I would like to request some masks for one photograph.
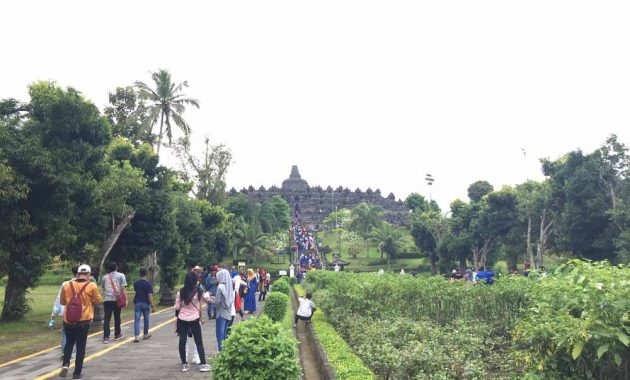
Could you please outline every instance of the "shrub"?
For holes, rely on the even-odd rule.
[[[285,277],[282,278],[274,282],[271,289],[271,294],[274,292],[278,292],[284,294],[288,296],[290,292],[290,287],[289,282]]]
[[[297,279],[295,277],[291,277],[290,279],[289,277],[289,285],[292,286],[296,285],[297,283]]]
[[[296,348],[297,342],[290,332],[286,331],[278,324],[272,322],[266,315],[236,324],[232,329],[232,334],[223,342],[223,349],[214,361],[213,365],[214,371],[213,376],[215,380],[248,379],[257,380],[276,379],[299,380],[301,375],[301,371],[296,354]]]
[[[271,320],[275,322],[279,322],[283,319],[287,309],[289,301],[289,297],[281,292],[271,292],[266,298],[264,308],[264,314],[268,316]]]

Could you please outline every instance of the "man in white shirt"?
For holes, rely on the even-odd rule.
[[[312,315],[316,309],[315,305],[311,300],[312,296],[311,293],[307,293],[305,297],[299,297],[298,302],[299,300],[299,305],[297,313],[295,315],[294,323],[294,327],[297,328],[298,320],[302,320],[310,322]]]

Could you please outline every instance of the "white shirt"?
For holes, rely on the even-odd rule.
[[[298,299],[299,303],[299,307],[297,313],[298,316],[306,317],[310,317],[312,314],[312,309],[316,307],[315,306],[314,303],[310,300],[304,297],[301,297]]]

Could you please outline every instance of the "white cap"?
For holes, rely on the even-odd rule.
[[[91,269],[89,265],[85,264],[83,264],[79,266],[77,272],[79,274],[89,274],[91,273]]]

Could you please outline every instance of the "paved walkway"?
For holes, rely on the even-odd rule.
[[[175,320],[173,307],[151,315],[151,339],[137,343],[133,343],[133,322],[122,326],[124,339],[106,345],[102,343],[102,332],[91,335],[88,339],[83,371],[86,379],[102,380],[125,379],[143,380],[162,379],[207,379],[212,377],[211,373],[202,373],[197,370],[199,366],[191,364],[190,372],[182,373],[178,350],[178,338],[175,334]],[[61,367],[60,352],[59,347],[54,349],[0,365],[0,378],[4,380],[14,379],[18,380],[33,379],[37,380],[52,379],[59,379],[58,373]],[[202,333],[206,355],[211,357],[218,353],[215,331],[215,320],[205,322],[202,326]],[[71,367],[67,379],[72,379],[72,369]],[[263,305],[259,303],[257,309],[259,313]],[[236,316],[236,322],[240,321],[240,317]],[[245,315],[246,320],[252,316]],[[204,317],[208,318],[204,309]]]

